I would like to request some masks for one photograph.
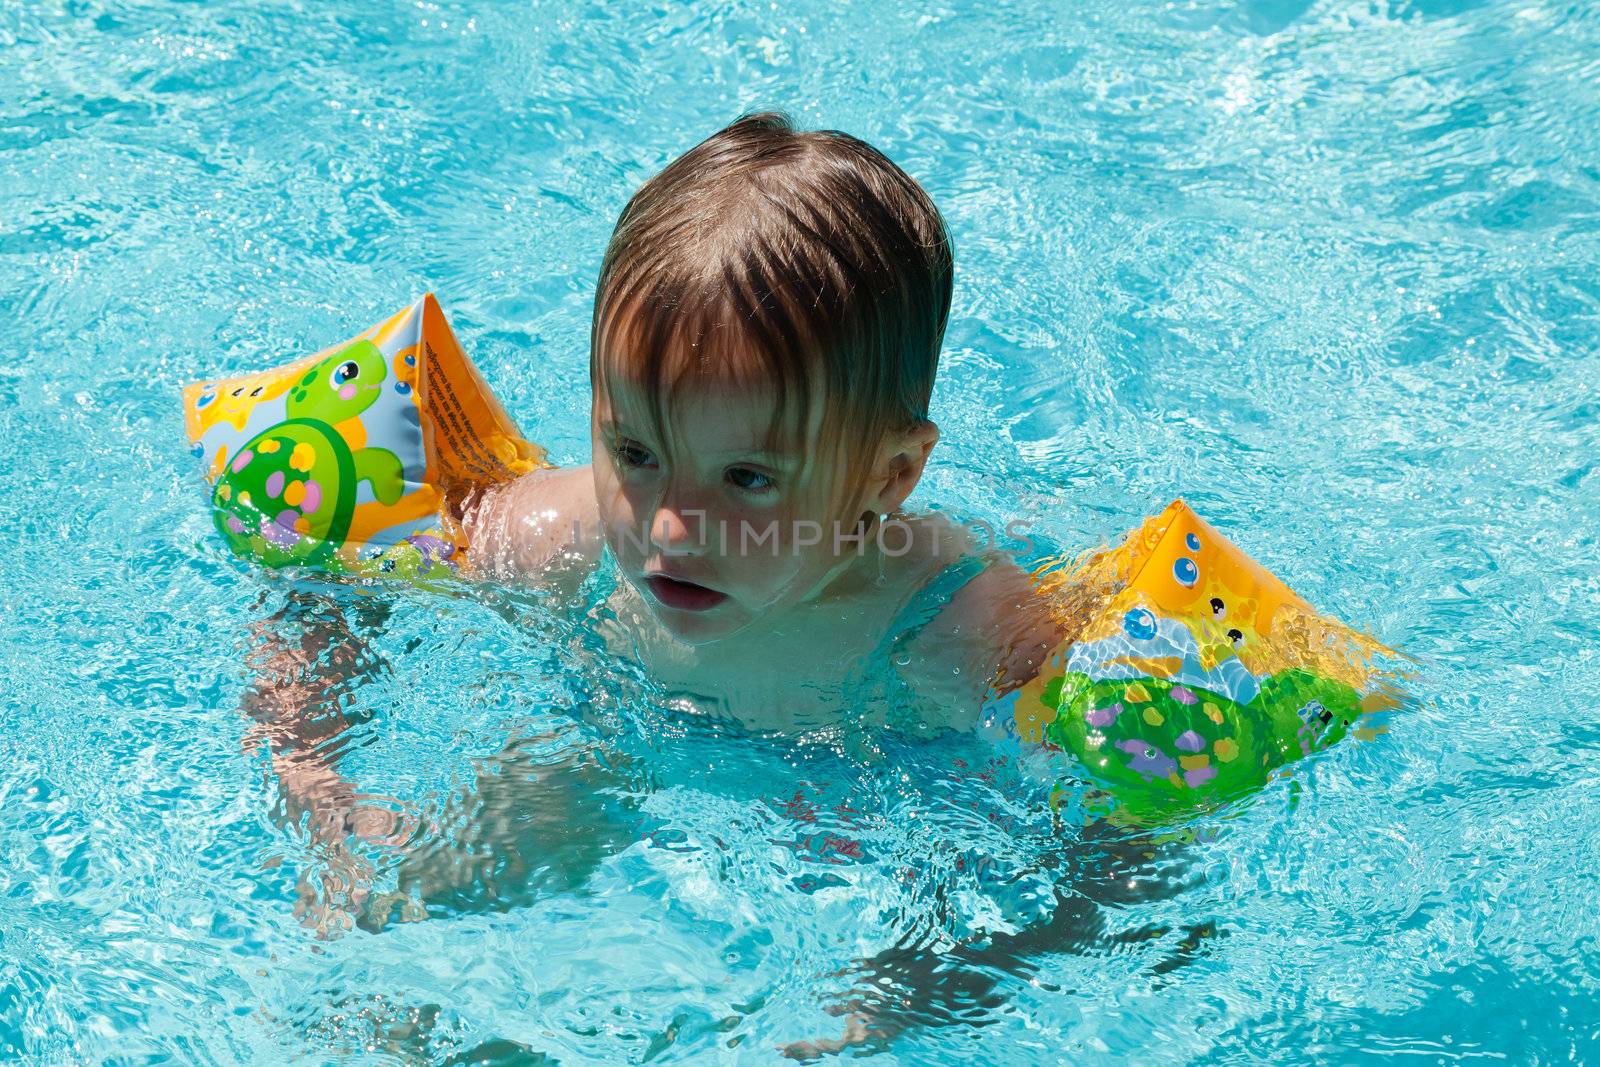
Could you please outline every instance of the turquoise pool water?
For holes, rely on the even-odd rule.
[[[899,1033],[858,1050],[886,1063],[1560,1061],[1600,1057],[1600,697],[1600,10],[1582,3],[1331,2],[874,5],[721,3],[701,9],[506,4],[81,3],[0,9],[0,309],[8,326],[0,379],[0,619],[0,1060],[36,1063],[771,1063],[781,1045],[840,1036],[832,1006],[866,1002]],[[1344,744],[1178,842],[1049,825],[1037,786],[1010,778],[979,742],[750,738],[680,713],[536,599],[406,593],[347,606],[367,645],[355,664],[326,654],[322,753],[382,811],[409,810],[423,825],[408,847],[329,848],[293,821],[244,707],[262,647],[304,631],[284,584],[232,561],[212,535],[175,400],[182,382],[322,347],[433,288],[521,425],[566,462],[586,455],[585,343],[592,279],[613,218],[637,182],[742,110],[761,105],[866,136],[922,179],[949,217],[959,281],[935,414],[946,436],[918,499],[973,515],[1027,515],[1063,546],[1109,538],[1178,493],[1315,603],[1417,656],[1416,703],[1372,742]],[[318,910],[348,877],[382,894],[422,869],[454,874],[423,920],[317,936]]]

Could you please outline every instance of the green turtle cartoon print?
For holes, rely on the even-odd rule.
[[[1338,742],[1362,711],[1360,694],[1345,684],[1293,669],[1269,677],[1246,705],[1201,687],[1150,677],[1093,680],[1074,672],[1050,681],[1043,702],[1059,713],[1045,728],[1045,740],[1072,753],[1093,779],[1115,792],[1124,816],[1155,822],[1182,813],[1193,813],[1259,789],[1275,770]]]
[[[252,556],[271,567],[293,564],[335,566],[334,553],[349,532],[360,481],[369,482],[374,498],[388,506],[398,501],[405,490],[402,461],[391,450],[373,447],[352,448],[335,426],[360,415],[378,398],[387,373],[384,355],[371,340],[360,340],[316,362],[288,389],[285,419],[251,438],[236,453],[214,487],[212,503],[217,527],[235,553]]]

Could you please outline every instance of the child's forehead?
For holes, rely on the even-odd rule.
[[[651,403],[652,387],[619,375],[595,394],[594,403],[595,418],[605,427],[652,435],[660,431],[672,439],[670,443],[699,452],[800,452],[804,446],[792,411],[781,410],[779,391],[771,382],[749,381],[739,382],[708,379],[679,382],[656,408]],[[655,427],[658,413],[663,426]]]

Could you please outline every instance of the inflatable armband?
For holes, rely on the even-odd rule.
[[[233,551],[271,566],[309,565],[340,573],[426,576],[462,563],[465,545],[441,512],[445,491],[503,481],[545,465],[543,450],[525,441],[462,350],[432,294],[346,343],[278,368],[238,378],[189,385],[183,395],[187,433],[196,454],[208,465],[216,527]]]
[[[1318,615],[1291,590],[1212,528],[1180,500],[1127,536],[1122,544],[1069,566],[1046,566],[1035,576],[1040,593],[1053,597],[1061,622],[1077,631],[1052,652],[1038,675],[991,705],[1022,740],[1070,752],[1091,780],[1112,795],[1118,815],[1132,822],[1155,823],[1199,812],[1259,788],[1278,768],[1338,741],[1361,712],[1392,704],[1373,683],[1372,657],[1387,650],[1374,641]]]

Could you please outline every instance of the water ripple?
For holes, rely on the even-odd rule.
[[[0,1058],[36,1062],[751,1062],[840,1039],[852,1007],[880,1021],[862,1049],[909,1062],[1293,1062],[1397,1056],[1585,1060],[1600,1050],[1592,879],[1600,686],[1600,391],[1600,15],[1592,3],[1302,0],[872,9],[730,0],[692,6],[381,2],[362,7],[77,2],[0,9],[0,307],[13,329],[0,379],[0,609],[8,635],[0,670]],[[586,345],[592,281],[611,223],[632,188],[697,138],[758,104],[868,137],[928,184],[958,244],[957,296],[934,413],[945,435],[921,498],[961,514],[1034,519],[1040,541],[1070,548],[1112,536],[1180,493],[1308,597],[1415,655],[1420,704],[1178,839],[1054,828],[1039,784],[970,741],[854,749],[837,734],[786,742],[687,719],[536,598],[425,594],[340,600],[352,638],[277,660],[305,715],[288,725],[259,697],[260,672],[340,598],[249,570],[214,543],[174,401],[182,382],[319,348],[427,289],[438,290],[474,357],[519,417],[564,462],[587,455]],[[328,829],[304,796],[349,794],[350,824]]]

